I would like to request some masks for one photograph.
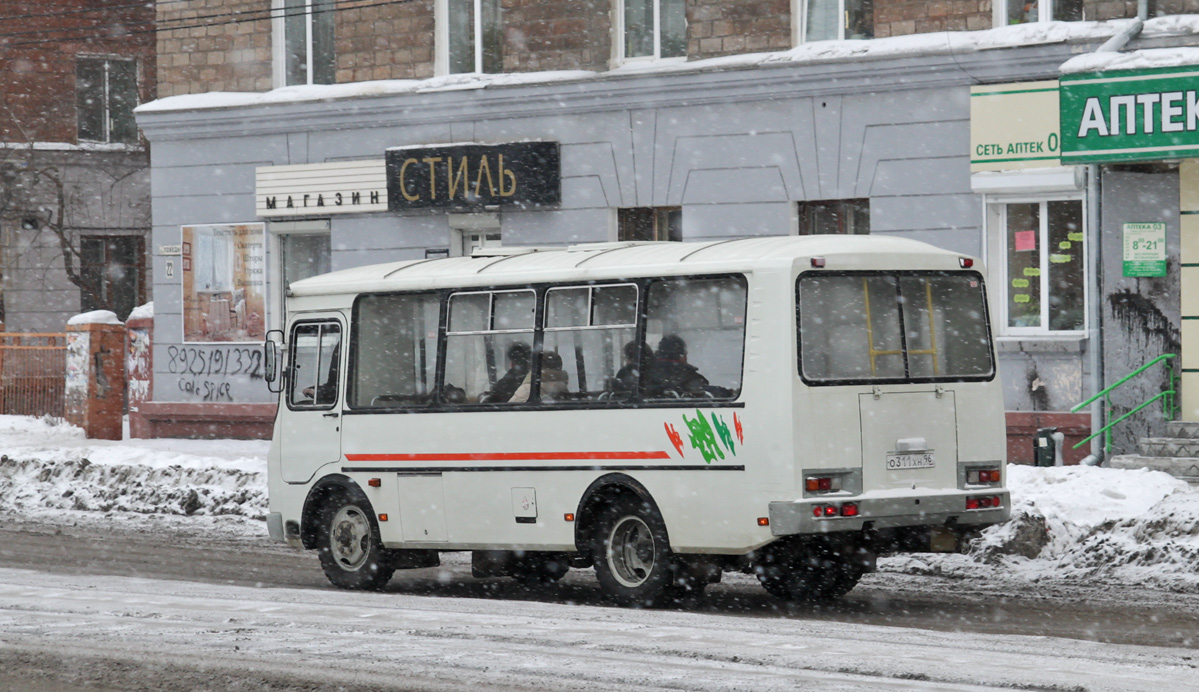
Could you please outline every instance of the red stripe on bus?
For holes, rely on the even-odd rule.
[[[455,461],[459,460],[480,461],[568,460],[632,460],[669,459],[668,453],[664,451],[652,452],[534,452],[512,453],[444,453],[422,454],[347,454],[345,458],[349,461]]]

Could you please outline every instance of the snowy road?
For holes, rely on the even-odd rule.
[[[356,690],[746,690],[910,690],[1031,689],[1113,691],[1188,689],[1198,672],[1199,660],[1190,650],[1103,644],[1045,637],[979,635],[787,619],[766,619],[671,611],[631,611],[595,606],[234,586],[102,576],[65,576],[0,568],[0,686],[13,683],[24,661],[42,671],[76,669],[91,676],[92,689],[194,689],[199,682],[219,690],[221,680],[241,680],[247,689],[345,685]],[[54,689],[21,677],[22,690]]]
[[[1113,691],[1187,689],[1199,671],[1199,657],[1189,641],[1199,624],[1197,599],[1183,594],[1052,588],[1020,593],[966,580],[900,575],[873,575],[842,604],[829,610],[781,606],[743,575],[727,575],[704,603],[673,610],[633,611],[603,606],[589,571],[577,571],[545,594],[528,594],[506,579],[473,580],[460,556],[450,556],[443,568],[401,573],[384,593],[347,593],[328,588],[311,554],[298,553],[252,538],[187,528],[142,531],[32,524],[0,520],[0,690],[8,692],[87,692],[207,690],[485,690],[948,690],[1007,689]],[[1006,632],[1060,632],[1079,639],[1010,634]],[[1167,647],[1135,645],[1128,642],[1165,643]]]

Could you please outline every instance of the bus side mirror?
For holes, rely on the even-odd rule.
[[[282,391],[282,379],[279,372],[280,364],[280,348],[283,343],[283,332],[279,330],[270,330],[267,334],[264,343],[264,378],[270,391],[275,394]]]

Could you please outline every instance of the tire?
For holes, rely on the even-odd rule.
[[[597,518],[595,535],[592,547],[597,577],[602,591],[609,600],[620,606],[641,608],[655,606],[669,601],[674,571],[672,567],[673,555],[669,545],[665,524],[656,510],[646,502],[627,497],[621,497],[605,508]]]
[[[378,590],[388,583],[394,571],[381,542],[378,526],[366,498],[354,497],[346,491],[336,491],[324,501],[318,516],[318,553],[323,570],[331,583],[339,588],[359,590]]]
[[[855,565],[845,556],[821,546],[808,545],[792,549],[767,550],[760,562],[755,565],[754,571],[764,589],[773,596],[798,603],[824,603],[838,599],[854,588],[864,573],[863,569]]]

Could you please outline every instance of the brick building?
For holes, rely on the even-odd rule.
[[[0,270],[4,271],[0,316],[7,331],[61,331],[70,315],[93,309],[112,309],[122,317],[148,298],[147,260],[150,221],[149,152],[132,116],[134,107],[155,97],[156,69],[153,7],[117,1],[48,0],[5,3],[0,15],[0,195]]]
[[[1178,162],[1063,167],[1057,152],[1057,88],[1065,62],[1094,51],[1135,24],[1136,1],[911,0],[445,0],[197,0],[158,3],[158,101],[139,110],[138,121],[153,147],[155,227],[155,287],[154,404],[145,410],[159,434],[268,434],[275,404],[256,371],[212,374],[194,363],[228,362],[280,321],[287,284],[312,273],[382,261],[461,254],[479,246],[655,239],[683,240],[794,233],[873,233],[914,238],[987,259],[1009,423],[1021,457],[1031,427],[1058,424],[1074,439],[1093,425],[1093,414],[1067,412],[1101,380],[1119,378],[1153,350],[1181,350],[1178,282],[1128,284],[1094,260],[1119,255],[1119,217],[1178,225]],[[561,152],[560,203],[545,206],[389,205],[386,151],[466,144],[500,146],[531,141],[554,142]],[[1118,40],[1124,52],[1192,49],[1199,1],[1149,2],[1149,20]],[[1007,126],[1030,129],[1041,115],[1054,123],[1047,141],[1012,141],[1030,153],[1049,142],[1050,156],[991,156],[990,139]],[[258,285],[212,264],[224,241],[244,244],[243,264],[266,269]],[[1033,299],[1016,270],[1059,277]],[[1150,304],[1159,317],[1130,317],[1118,305]],[[1025,223],[1038,225],[1035,243],[1015,233]],[[1124,319],[1135,326],[1102,332],[1102,325]],[[1074,250],[1048,251],[1049,240]],[[1118,446],[1145,430],[1133,427]],[[1174,240],[1168,262],[1180,261]],[[1015,103],[1036,93],[1032,107]]]

